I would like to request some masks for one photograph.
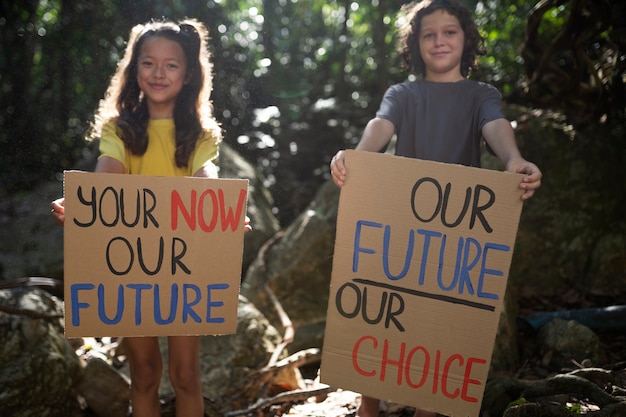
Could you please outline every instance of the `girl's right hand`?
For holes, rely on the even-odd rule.
[[[332,159],[330,165],[330,170],[332,178],[335,184],[340,187],[344,184],[346,176],[345,157],[345,152],[341,149]]]
[[[51,214],[58,224],[62,226],[64,223],[65,217],[64,198],[60,198],[56,200],[54,200],[51,204]]]

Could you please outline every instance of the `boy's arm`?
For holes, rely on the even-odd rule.
[[[515,141],[514,133],[509,121],[505,119],[496,119],[484,125],[482,132],[484,139],[493,151],[504,163],[507,171],[526,174],[520,186],[526,192],[520,197],[524,200],[532,197],[536,189],[540,187],[542,174],[538,167],[531,162],[527,161],[522,157]]]
[[[374,118],[367,123],[361,138],[355,149],[364,151],[377,152],[384,148],[390,141],[395,131],[395,126],[388,120],[380,118]]]
[[[384,148],[390,141],[395,131],[395,127],[392,122],[381,118],[375,118],[370,120],[365,128],[361,138],[355,149],[361,151],[377,152]],[[333,181],[340,187],[344,184],[347,171],[345,165],[345,152],[341,149],[331,160],[330,168]]]

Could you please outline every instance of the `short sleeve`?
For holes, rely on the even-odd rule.
[[[377,118],[385,119],[391,122],[397,129],[401,122],[402,108],[403,102],[407,99],[401,84],[399,85],[393,85],[386,90],[376,115]]]
[[[203,137],[198,142],[191,159],[190,170],[192,175],[204,166],[215,161],[219,153],[219,145],[220,139],[215,137],[210,131],[206,131]]]
[[[116,134],[116,126],[114,122],[105,123],[102,128],[99,149],[100,153],[99,158],[106,156],[106,157],[110,157],[120,162],[124,165],[126,171],[128,171],[128,167],[126,163],[126,148],[121,138]]]
[[[502,110],[502,97],[499,91],[492,85],[485,83],[479,83],[482,92],[481,97],[482,99],[479,108],[479,123],[478,130],[481,131],[485,124],[491,121],[499,119],[504,117]]]

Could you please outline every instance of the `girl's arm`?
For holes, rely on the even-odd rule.
[[[218,178],[218,175],[217,166],[211,162],[207,162],[199,169],[195,172],[193,176],[195,177],[214,178]]]
[[[51,214],[57,223],[62,226],[64,225],[65,215],[64,198],[58,198],[51,203]]]
[[[125,170],[124,165],[119,161],[110,157],[104,156],[99,158],[94,171],[98,173],[107,173],[124,174]]]
[[[369,121],[358,144],[355,149],[362,151],[378,152],[386,146],[390,141],[395,131],[393,123],[388,120],[380,118],[375,118]],[[331,159],[330,169],[333,180],[337,186],[341,187],[345,181],[347,171],[345,165],[345,152],[341,150]]]
[[[532,196],[536,189],[540,188],[542,174],[538,167],[531,162],[525,160],[521,155],[516,143],[513,130],[508,120],[504,119],[497,119],[487,123],[483,128],[482,133],[487,143],[494,152],[503,162],[507,171],[511,172],[527,174],[523,179],[520,188],[526,191],[521,197],[524,201]]]

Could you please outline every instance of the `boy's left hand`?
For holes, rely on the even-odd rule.
[[[525,191],[521,198],[522,200],[526,200],[532,197],[537,189],[541,186],[542,171],[533,163],[522,159],[517,159],[508,163],[506,169],[507,171],[512,172],[526,174],[519,187]]]

